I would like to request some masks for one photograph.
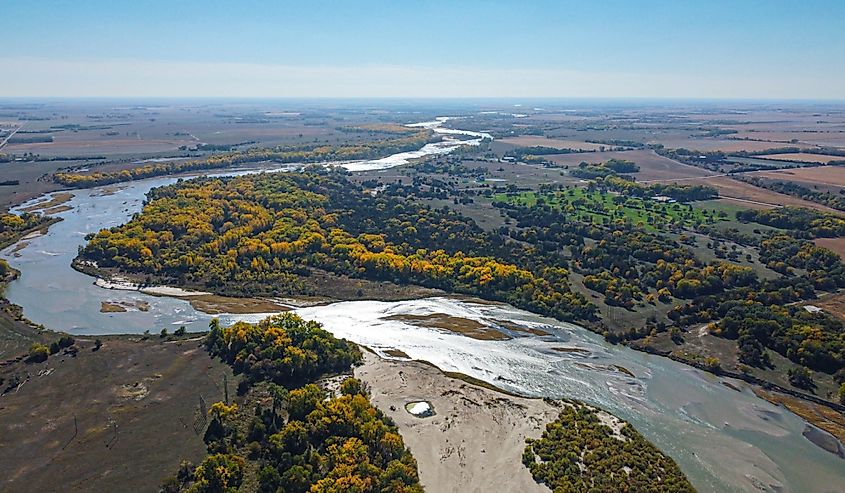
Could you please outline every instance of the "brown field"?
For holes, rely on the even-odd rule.
[[[811,184],[845,187],[845,167],[835,166],[821,166],[817,167],[796,168],[773,171],[756,172],[752,175],[766,178],[780,180],[793,181]]]
[[[650,150],[632,150],[628,151],[583,153],[556,155],[548,156],[555,164],[575,166],[582,162],[599,163],[612,159],[623,159],[635,162],[641,169],[635,175],[638,181],[643,181],[688,179],[713,175],[710,171],[681,163],[659,155]]]
[[[612,147],[605,145],[574,140],[554,139],[541,136],[529,135],[500,139],[502,143],[525,147],[541,146],[562,149],[571,149],[585,151],[597,151],[603,148]]]
[[[818,238],[814,240],[817,245],[828,249],[840,255],[845,260],[845,238]]]
[[[785,205],[813,208],[822,211],[842,215],[842,212],[819,204],[765,189],[721,175],[716,176],[683,180],[659,180],[666,182],[680,182],[684,184],[695,184],[708,185],[716,188],[723,199],[729,199],[741,203],[750,208],[760,207],[765,208],[777,207]]]
[[[781,154],[774,154],[758,156],[755,158],[782,161],[791,161],[826,164],[833,161],[845,161],[845,157],[841,156],[804,153],[785,153]]]

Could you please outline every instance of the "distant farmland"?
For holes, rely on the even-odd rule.
[[[841,161],[845,162],[845,156],[826,155],[807,153],[785,153],[781,154],[775,154],[756,156],[757,158],[781,161],[790,161],[812,163],[827,164],[836,161]]]

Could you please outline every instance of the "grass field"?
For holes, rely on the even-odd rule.
[[[499,194],[494,197],[495,200],[531,207],[537,204],[539,200],[553,207],[574,212],[579,219],[600,223],[607,221],[621,220],[634,224],[641,224],[646,230],[655,231],[659,230],[661,225],[668,223],[680,223],[690,227],[696,223],[714,223],[728,218],[727,214],[713,210],[681,204],[667,204],[645,199],[630,197],[624,198],[617,194],[596,191],[590,192],[583,188],[571,188],[563,192],[541,194],[533,192],[523,192],[516,194]]]

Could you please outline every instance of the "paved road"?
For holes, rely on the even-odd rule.
[[[0,149],[2,149],[7,144],[8,140],[16,134],[25,124],[26,123],[22,123],[13,131],[1,142],[0,143]]]

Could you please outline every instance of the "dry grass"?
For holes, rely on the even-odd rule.
[[[841,319],[841,320],[845,321],[845,293],[839,293],[821,297],[818,299],[809,301],[805,304],[816,306],[823,309],[827,313]]]
[[[223,398],[223,374],[228,374],[229,395],[234,397],[237,380],[226,365],[210,358],[197,341],[166,342],[157,337],[147,341],[120,337],[104,339],[102,349],[92,352],[93,340],[77,338],[78,356],[55,355],[38,364],[17,363],[0,368],[0,375],[8,380],[15,374],[29,377],[19,389],[3,396],[0,417],[0,471],[4,471],[2,491],[157,491],[163,477],[176,473],[182,459],[198,462],[206,453],[199,407],[201,396],[207,406]]]
[[[732,136],[739,139],[749,138],[758,141],[764,141],[774,144],[770,147],[782,147],[800,145],[811,145],[837,147],[845,147],[845,133],[841,132],[817,132],[795,131],[741,131],[737,134]]]

